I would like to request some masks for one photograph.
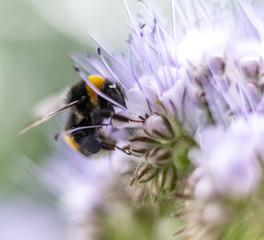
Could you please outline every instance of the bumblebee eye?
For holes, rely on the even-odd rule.
[[[97,137],[93,135],[89,135],[85,137],[84,137],[80,145],[80,148],[86,151],[90,154],[95,154],[99,152],[101,148],[101,142],[100,138]]]

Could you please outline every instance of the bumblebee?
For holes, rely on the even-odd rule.
[[[83,81],[81,81],[72,86],[67,95],[66,104],[69,104],[76,101],[80,102],[72,107],[69,118],[65,126],[65,130],[75,129],[87,126],[101,125],[104,119],[115,114],[113,104],[97,94],[94,90]],[[69,145],[86,155],[98,153],[97,152],[102,148],[109,150],[113,149],[111,145],[100,133],[97,128],[89,128],[76,131],[68,135],[65,135],[64,138]],[[89,76],[89,79],[97,89],[104,93],[109,97],[125,107],[126,105],[124,92],[120,85],[121,84],[111,82],[111,81],[100,76]]]
[[[104,119],[115,116],[114,105],[120,105],[124,108],[126,108],[125,95],[124,91],[120,84],[106,79],[101,76],[92,75],[87,77],[87,79],[83,79],[71,87],[66,94],[63,106],[56,110],[49,113],[35,121],[21,131],[20,133],[23,133],[29,129],[47,120],[58,113],[66,109],[70,109],[69,115],[64,128],[64,140],[72,147],[87,156],[98,153],[102,149],[111,150],[115,149],[116,145],[104,136],[99,127],[103,126]]]

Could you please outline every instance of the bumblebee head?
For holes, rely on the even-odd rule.
[[[114,83],[107,80],[106,80],[102,90],[103,90],[104,93],[111,98],[122,105],[122,106],[126,107],[125,96],[124,90],[123,89],[120,84],[116,82]]]

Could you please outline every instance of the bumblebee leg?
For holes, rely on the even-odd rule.
[[[114,120],[122,122],[128,122],[126,123],[131,122],[140,123],[144,123],[145,119],[137,120],[129,118],[125,116],[123,116],[119,114],[115,114],[112,116],[112,120]]]
[[[115,143],[108,141],[107,141],[103,139],[101,139],[102,141],[101,147],[106,150],[113,150],[117,149],[122,151],[128,155],[134,155],[129,151],[129,147],[128,146],[122,147],[124,148],[118,147]]]
[[[134,157],[134,155],[130,150],[129,146],[124,146],[126,147],[121,148],[117,146],[115,146],[116,148],[122,151],[128,155],[133,155]]]

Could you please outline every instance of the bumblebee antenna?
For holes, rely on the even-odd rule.
[[[78,100],[77,100],[70,103],[57,110],[51,112],[41,117],[35,121],[31,123],[20,131],[18,134],[19,135],[23,134],[24,133],[30,129],[36,126],[49,119],[60,112],[64,110],[74,106],[78,104],[82,101],[84,100],[82,99]]]
[[[109,102],[118,107],[122,109],[122,110],[126,110],[126,107],[125,107],[105,94],[101,91],[95,86],[94,85],[89,79],[90,78],[87,78],[85,74],[78,66],[74,66],[74,68],[77,72],[83,81],[95,92],[100,96]]]
[[[56,133],[54,136],[54,140],[57,141],[61,136],[65,135],[81,130],[85,129],[98,128],[110,125],[111,124],[101,124],[103,125],[99,125],[87,126],[79,127],[72,129],[61,132],[60,133]]]

